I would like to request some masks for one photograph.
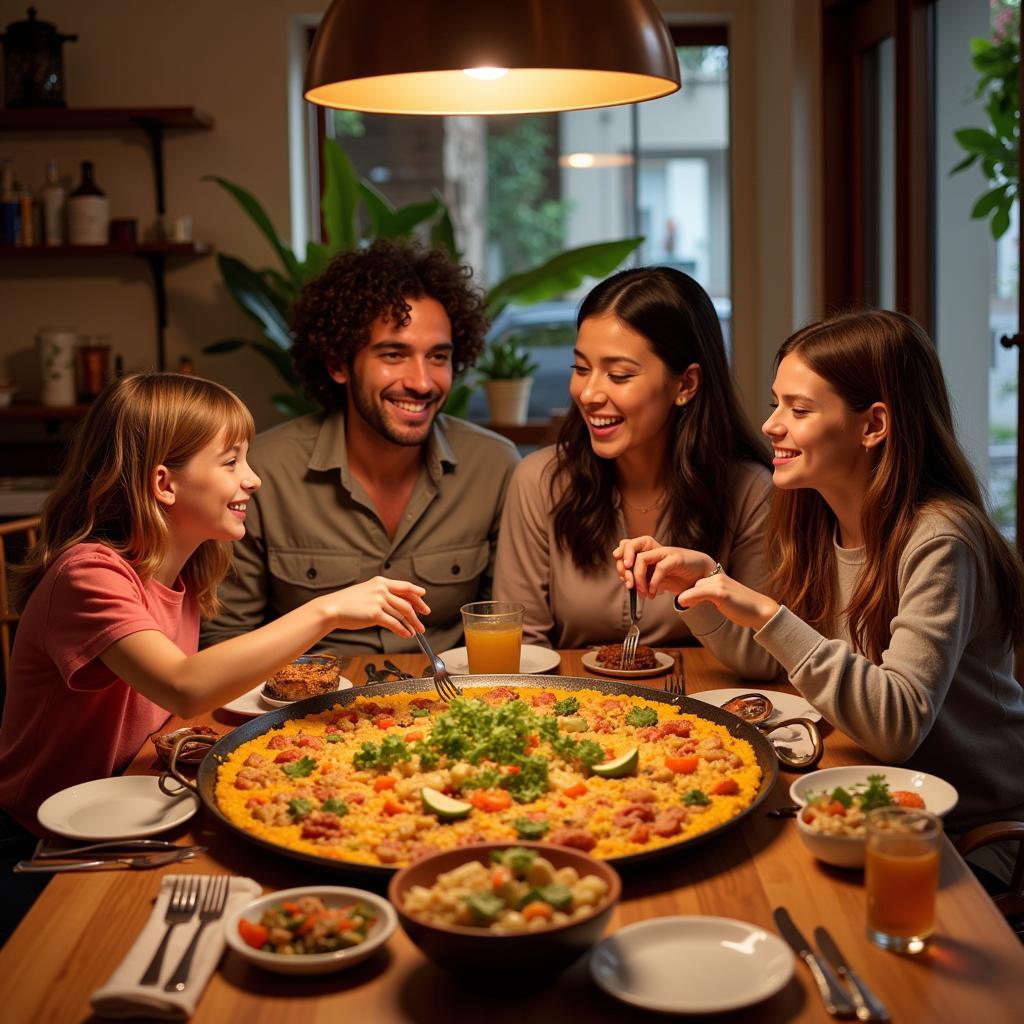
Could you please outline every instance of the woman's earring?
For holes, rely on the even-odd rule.
[[[680,406],[684,406],[688,400],[684,397],[678,397],[676,400],[676,404]]]

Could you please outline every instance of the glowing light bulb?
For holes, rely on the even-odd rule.
[[[463,73],[472,78],[482,81],[490,81],[498,79],[509,73],[507,68],[488,66],[479,67],[463,69]]]
[[[587,168],[592,167],[595,163],[595,158],[594,154],[586,152],[579,152],[568,155],[566,162],[570,167],[577,168]]]

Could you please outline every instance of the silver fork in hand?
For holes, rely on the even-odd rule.
[[[406,623],[407,627],[412,631],[421,650],[428,659],[432,668],[435,688],[439,696],[448,703],[455,698],[462,695],[462,688],[452,680],[444,663],[433,651],[424,634],[416,631]]]
[[[200,936],[207,924],[221,918],[225,910],[230,884],[230,875],[220,875],[209,879],[199,918],[199,926],[174,973],[164,987],[165,992],[180,992],[185,989]]]
[[[175,881],[165,916],[166,931],[153,958],[140,980],[140,985],[152,985],[158,982],[170,934],[177,925],[188,922],[194,915],[198,901],[199,887],[199,878],[182,876]]]
[[[622,649],[621,670],[631,670],[635,659],[639,637],[639,631],[637,611],[637,598],[635,585],[628,590],[631,623],[624,639]]]

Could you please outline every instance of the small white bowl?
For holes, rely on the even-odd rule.
[[[808,796],[842,787],[846,789],[858,784],[866,784],[870,775],[883,774],[891,791],[908,790],[919,794],[925,803],[925,809],[941,817],[947,814],[957,805],[958,794],[955,788],[944,780],[933,775],[907,768],[883,766],[844,766],[814,771],[795,780],[789,790],[791,799],[802,808],[808,803]],[[804,823],[798,812],[796,820],[797,829],[803,842],[816,858],[838,867],[855,869],[863,867],[865,858],[865,837],[835,835],[819,832]]]
[[[356,888],[329,886],[308,886],[269,893],[245,905],[225,919],[223,927],[228,946],[240,956],[259,967],[278,973],[298,975],[324,974],[350,967],[366,959],[387,942],[397,926],[397,916],[394,909],[387,900],[371,892]],[[317,896],[330,908],[339,908],[362,902],[372,907],[378,916],[365,941],[353,947],[326,953],[286,955],[257,950],[245,943],[238,931],[239,919],[245,918],[254,923],[259,922],[265,910],[284,901],[294,900],[306,896]]]

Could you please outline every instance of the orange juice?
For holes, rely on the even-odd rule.
[[[519,672],[522,641],[522,625],[511,627],[503,625],[489,627],[485,624],[476,624],[465,629],[469,668],[472,674],[502,674]]]
[[[887,840],[883,851],[869,845],[866,852],[865,873],[868,929],[899,939],[925,939],[934,931],[935,904],[939,873],[940,852],[938,848],[926,848],[917,838],[893,836]]]

